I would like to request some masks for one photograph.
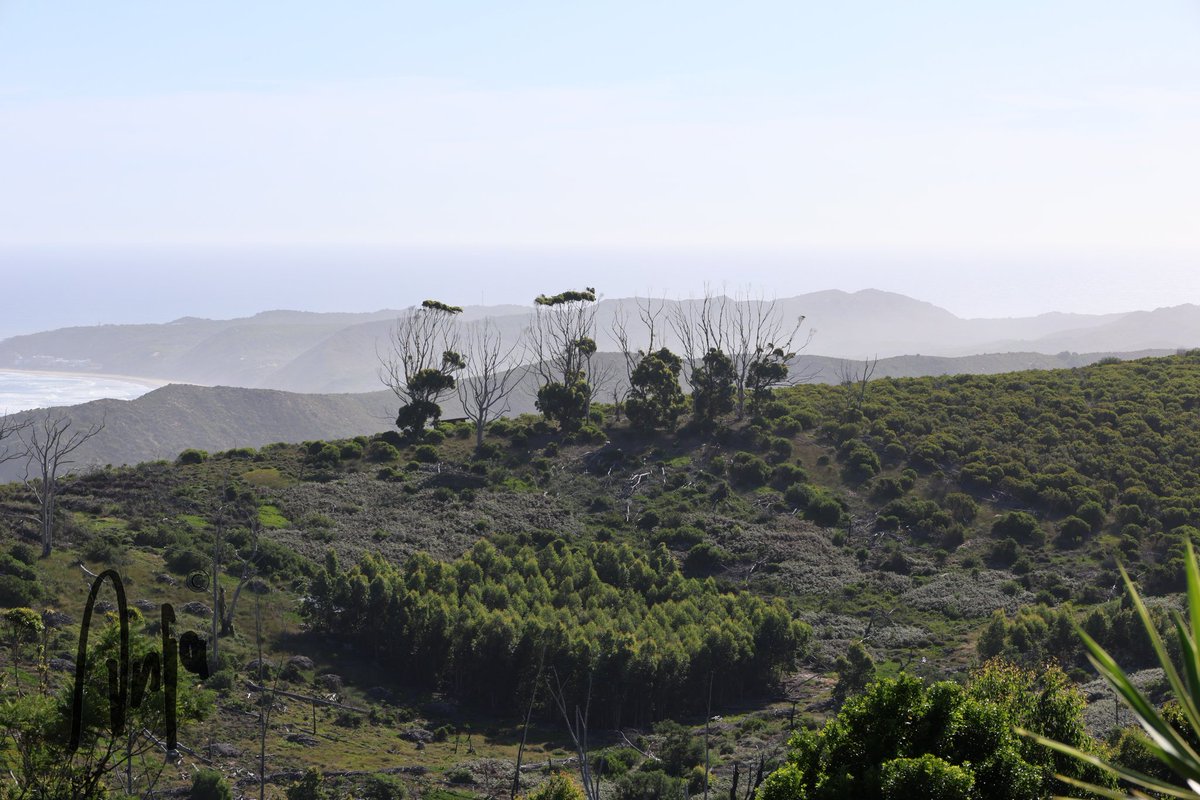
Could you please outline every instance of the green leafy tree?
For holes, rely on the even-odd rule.
[[[679,415],[686,409],[686,401],[679,383],[679,376],[682,369],[682,360],[668,349],[663,348],[642,356],[631,376],[630,396],[626,404],[626,413],[633,425],[646,430],[657,428],[675,429]]]
[[[9,638],[11,649],[10,659],[12,664],[14,686],[19,692],[19,674],[18,670],[19,656],[21,645],[38,641],[45,628],[42,618],[38,613],[28,608],[13,608],[4,612],[3,616],[9,631]]]
[[[839,655],[835,662],[835,670],[839,676],[833,692],[834,698],[841,701],[852,695],[859,693],[874,679],[876,670],[874,660],[861,642],[854,642],[845,655]]]
[[[733,361],[719,349],[712,348],[707,351],[696,368],[692,370],[689,379],[692,391],[693,414],[697,420],[710,425],[723,416],[733,411],[735,394],[735,376]]]
[[[906,675],[874,681],[861,696],[852,697],[821,731],[803,731],[793,737],[787,763],[763,783],[763,800],[841,800],[848,797],[876,800],[908,797],[983,800],[1028,800],[1048,797],[1059,789],[1055,774],[1105,784],[1099,769],[1039,749],[1016,733],[1015,725],[1060,737],[1082,752],[1097,754],[1101,747],[1084,732],[1082,716],[1084,698],[1062,670],[1052,666],[1030,671],[992,660],[972,674],[965,687],[948,681],[927,686],[918,678]]]

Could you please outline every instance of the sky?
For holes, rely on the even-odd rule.
[[[438,250],[439,278],[505,301],[549,280],[586,281],[607,253],[616,294],[661,287],[686,296],[702,279],[737,283],[753,279],[775,294],[874,285],[936,301],[963,315],[1010,315],[1052,309],[1103,311],[1200,301],[1200,46],[1200,2],[1010,0],[1004,3],[920,2],[354,2],[45,2],[0,0],[0,274],[9,278],[37,262],[57,286],[111,275],[110,288],[135,293],[130,274],[152,285],[168,269],[277,286],[280,273],[303,277],[310,293],[207,301],[205,292],[148,294],[140,318],[92,293],[92,309],[102,321],[160,320],[192,298],[196,315],[221,316],[246,299],[265,309],[291,297],[314,308],[340,295],[336,278],[370,287],[389,264],[398,286],[422,284],[429,259],[410,255]],[[304,269],[253,263],[263,247],[303,254]],[[350,298],[357,306],[396,307],[414,301],[398,287],[388,296]],[[495,265],[521,262],[534,272],[527,281],[507,280]],[[54,316],[26,311],[22,329]]]

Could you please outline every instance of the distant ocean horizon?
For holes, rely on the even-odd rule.
[[[119,379],[114,377],[73,373],[54,373],[0,370],[0,415],[33,409],[75,405],[101,399],[132,400],[156,388],[157,382]]]

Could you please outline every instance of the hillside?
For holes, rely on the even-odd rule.
[[[709,431],[635,432],[597,408],[601,425],[567,437],[532,416],[494,423],[482,451],[473,451],[467,426],[448,424],[413,443],[389,434],[305,445],[280,444],[96,472],[66,482],[58,553],[47,561],[4,560],[6,603],[75,608],[84,587],[76,562],[128,572],[138,602],[187,601],[179,580],[207,564],[216,519],[224,519],[231,545],[244,554],[258,523],[270,663],[302,656],[282,685],[303,694],[334,673],[344,702],[370,710],[370,718],[322,711],[319,727],[335,726],[336,736],[290,745],[282,737],[308,725],[305,704],[280,712],[268,769],[288,776],[305,763],[332,769],[429,769],[423,788],[460,785],[487,795],[488,757],[512,760],[529,676],[550,663],[576,692],[593,677],[580,664],[608,671],[597,726],[635,726],[656,749],[649,725],[666,714],[697,723],[696,690],[721,662],[739,666],[736,679],[720,680],[711,711],[722,715],[715,775],[726,792],[734,765],[779,757],[794,699],[808,725],[827,715],[847,668],[838,658],[861,642],[881,675],[906,669],[922,678],[961,677],[984,657],[999,655],[1033,667],[1052,655],[1080,681],[1091,677],[1070,623],[1078,619],[1129,667],[1153,664],[1119,597],[1116,563],[1128,564],[1159,609],[1182,587],[1181,541],[1200,537],[1200,354],[1048,371],[876,380],[863,387],[806,385],[780,391],[753,416]],[[236,654],[210,686],[220,697],[215,714],[188,731],[192,741],[229,741],[240,755],[218,759],[224,770],[246,769],[255,742],[244,713],[254,621],[245,600],[226,648]],[[5,547],[33,535],[28,494],[15,483],[0,490]],[[538,706],[539,746],[552,759],[568,752],[552,705]],[[625,679],[693,689],[662,703],[637,695]],[[1090,719],[1098,734],[1112,724],[1113,704],[1097,694]],[[51,654],[70,659],[71,622],[52,635]],[[784,608],[797,627],[761,627],[767,608]],[[705,610],[719,625],[672,638]],[[459,752],[459,733],[479,732],[478,752]],[[619,748],[621,738],[597,732],[597,746]],[[421,738],[444,725],[456,742]],[[663,614],[660,633],[643,625]]]
[[[185,383],[216,384],[311,393],[367,392],[377,389],[378,353],[387,351],[389,332],[399,311],[385,310],[366,314],[271,311],[235,320],[181,319],[158,325],[109,325],[69,328],[0,340],[0,368],[84,371],[137,376]],[[1029,318],[962,319],[939,307],[900,295],[876,290],[852,292],[823,291],[777,300],[781,319],[806,318],[803,335],[814,334],[805,354],[831,359],[920,355],[950,357],[984,353],[1027,352],[1040,354],[1169,350],[1200,345],[1200,307],[1186,306],[1123,314],[1091,315],[1052,313]],[[507,341],[516,341],[528,325],[531,309],[514,306],[471,306],[464,308],[463,321],[491,318]],[[600,351],[619,351],[612,329],[617,317],[637,318],[636,299],[607,299],[596,304],[596,340]],[[696,300],[664,301],[661,330],[672,345],[666,322],[676,308],[697,304]],[[647,345],[639,326],[631,326],[631,348]]]
[[[269,390],[172,384],[130,401],[104,400],[53,410],[70,416],[82,428],[104,421],[106,429],[77,452],[79,468],[108,464],[117,465],[172,458],[186,448],[216,451],[242,446],[259,447],[273,442],[336,438],[370,434],[387,427],[395,417],[396,400],[388,390],[352,394],[306,394]],[[1047,369],[1082,366],[1116,356],[1111,353],[1061,353],[1054,355],[1016,352],[949,358],[930,356],[903,356],[877,360],[873,374],[876,378],[961,374],[988,374],[1025,369]],[[839,384],[846,368],[859,368],[862,363],[801,354],[791,364],[791,373],[813,383]],[[595,358],[596,368],[613,376],[600,398],[611,398],[614,389],[624,391],[623,359],[615,353],[599,353]],[[510,397],[508,414],[535,413],[536,377],[527,374]],[[19,460],[0,464],[0,481],[19,479],[25,469]],[[452,396],[443,403],[443,417],[452,419],[463,414],[458,400]],[[16,419],[33,419],[42,411],[13,414]],[[1121,356],[1130,358],[1161,353],[1128,353]]]

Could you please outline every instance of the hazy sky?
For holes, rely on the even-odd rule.
[[[1102,301],[1073,301],[1060,278],[1102,263],[1112,306],[1127,307],[1146,286],[1159,286],[1140,306],[1200,300],[1193,259],[1200,242],[1200,2],[1009,0],[1005,2],[448,2],[123,2],[0,0],[0,244],[351,244],[725,248],[836,254],[848,284],[888,285],[889,271],[932,264],[926,292],[962,297],[959,313],[1019,313],[1056,306],[1101,311]],[[840,285],[838,277],[798,286],[789,261],[756,261],[774,291],[788,294]],[[1029,305],[1029,287],[1009,291],[1003,265],[1017,262],[1054,302]],[[473,287],[497,278],[478,267],[447,270]],[[631,274],[644,286],[668,285],[683,276]],[[986,303],[988,285],[1015,298],[1009,306]]]

